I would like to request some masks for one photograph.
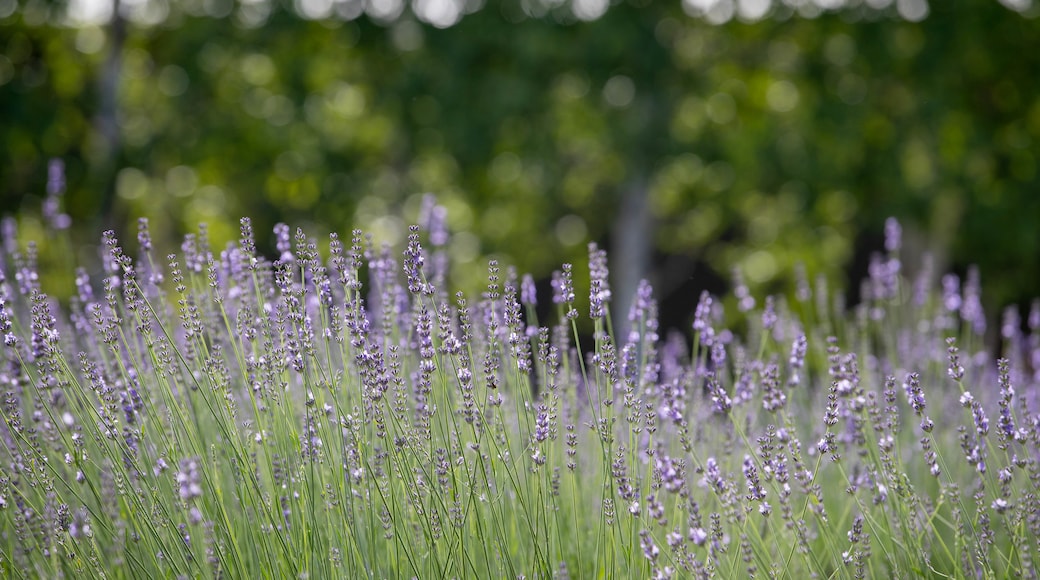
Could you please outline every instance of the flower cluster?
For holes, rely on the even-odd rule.
[[[1006,311],[996,343],[987,339],[979,272],[944,277],[936,292],[927,271],[912,283],[905,281],[899,223],[885,223],[885,254],[873,258],[861,305],[848,306],[821,281],[812,287],[803,268],[794,295],[756,298],[738,270],[730,300],[704,292],[688,321],[661,321],[651,285],[640,282],[622,336],[614,335],[607,253],[590,244],[588,295],[567,263],[548,282],[557,311],[539,320],[539,281],[491,261],[485,291],[473,296],[448,291],[446,210],[427,197],[419,225],[409,229],[405,248],[382,247],[356,229],[347,241],[331,234],[325,256],[318,240],[284,224],[275,225],[271,258],[258,246],[250,219],[242,219],[239,240],[215,248],[205,227],[186,237],[179,253],[159,258],[146,220],[138,225],[136,247],[127,250],[110,231],[102,238],[100,267],[70,271],[70,289],[42,288],[34,245],[20,241],[13,220],[4,222],[0,284],[0,568],[33,577],[691,577],[902,577],[916,572],[946,577],[1036,577],[1040,526],[1040,302],[1024,321],[1016,309]],[[53,165],[47,195],[57,201],[64,187],[60,165]],[[67,226],[56,202],[48,202],[48,220],[56,232]],[[48,291],[72,293],[65,303],[48,296]],[[580,342],[591,327],[593,345]]]

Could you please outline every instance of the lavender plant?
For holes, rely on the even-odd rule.
[[[614,335],[606,252],[589,245],[591,345],[579,342],[583,308],[568,263],[553,278],[554,318],[545,326],[536,318],[537,293],[532,279],[490,262],[486,292],[476,297],[447,290],[443,208],[435,208],[411,231],[402,254],[373,244],[357,229],[347,243],[331,233],[325,254],[303,231],[276,226],[277,260],[258,253],[249,219],[242,219],[240,241],[215,250],[204,227],[185,238],[180,253],[157,257],[143,219],[133,257],[110,232],[103,236],[103,272],[95,279],[78,270],[75,297],[61,305],[40,288],[33,245],[20,249],[9,226],[0,271],[0,333],[3,337],[0,503],[0,568],[7,577],[479,578],[866,577],[1035,578],[1040,534],[1040,389],[1040,303],[1028,314],[1027,333],[1013,308],[1003,316],[998,360],[987,351],[977,272],[964,285],[949,275],[934,289],[928,269],[912,282],[901,273],[898,223],[889,222],[885,250],[873,260],[862,304],[847,312],[839,298],[802,280],[792,302],[779,295],[755,300],[736,274],[741,325],[729,329],[719,299],[702,294],[689,334],[662,335],[652,288],[643,281],[628,314],[628,336]]]

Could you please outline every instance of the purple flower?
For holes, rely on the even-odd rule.
[[[799,262],[795,266],[796,290],[796,300],[800,303],[806,303],[812,298],[812,290],[805,267],[805,263]]]
[[[521,281],[521,287],[520,300],[523,305],[532,307],[537,305],[537,296],[536,287],[533,279],[530,274],[524,274]]]
[[[659,455],[656,459],[656,464],[655,468],[664,488],[668,491],[674,493],[678,493],[682,488],[685,482],[684,477],[684,468],[681,462],[674,459],[666,455]]]
[[[781,390],[779,382],[779,367],[774,363],[770,363],[762,372],[762,376],[763,406],[767,411],[774,412],[780,409],[785,405],[787,398],[785,393]]]
[[[973,401],[971,405],[973,421],[978,434],[983,437],[987,435],[989,430],[989,421],[981,404],[977,401]]]
[[[653,290],[647,279],[641,279],[638,284],[635,296],[628,314],[628,320],[631,322],[637,322],[645,316],[654,308]]]
[[[152,248],[152,244],[149,229],[149,220],[143,217],[138,219],[138,240],[140,248],[142,252],[149,252]]]
[[[1017,305],[1013,304],[1005,308],[1002,319],[1001,332],[1001,337],[1009,341],[1015,341],[1021,333],[1021,317]]]
[[[240,221],[240,249],[250,262],[250,268],[253,269],[256,265],[256,249],[251,221],[250,218],[244,217]],[[186,262],[190,261],[186,257]]]
[[[739,268],[734,268],[733,273],[733,293],[737,300],[738,310],[743,313],[748,312],[754,308],[756,303],[754,297],[751,296],[749,289],[745,283],[743,276]]]
[[[790,375],[788,382],[788,386],[794,386],[800,384],[800,375],[799,370],[804,367],[804,363],[808,348],[808,341],[806,335],[800,334],[795,340],[792,345],[791,352],[788,360],[790,368]]]
[[[891,253],[896,253],[900,250],[902,234],[902,229],[898,221],[893,217],[886,218],[884,233],[885,231],[885,250]]]
[[[964,321],[969,324],[975,334],[981,336],[985,334],[986,328],[985,314],[982,305],[980,295],[981,291],[980,276],[978,267],[973,265],[969,267],[963,291],[964,295],[960,311],[961,316]]]
[[[535,431],[534,429],[533,437],[536,442],[540,443],[549,438],[550,432],[550,425],[549,414],[545,406],[543,404],[536,415]]]
[[[947,371],[948,376],[955,381],[959,382],[963,379],[965,371],[959,361],[959,352],[956,346],[956,340],[953,336],[946,339],[949,364]]]
[[[702,333],[711,327],[711,323],[710,319],[712,310],[712,299],[710,295],[707,291],[702,291],[697,305],[695,311],[694,320],[692,326],[694,331]]]
[[[0,236],[3,240],[4,252],[9,255],[17,254],[18,248],[18,225],[17,220],[13,217],[8,215],[0,219]]]
[[[71,219],[69,215],[60,211],[60,198],[64,193],[66,188],[65,169],[64,161],[56,158],[50,160],[48,166],[47,195],[44,201],[42,211],[44,219],[56,230],[65,230],[71,225]]]
[[[48,178],[46,191],[48,195],[61,195],[65,190],[66,185],[65,176],[65,165],[62,159],[54,158],[49,161],[48,166]]]
[[[1015,390],[1011,383],[1010,374],[1010,366],[1009,361],[1005,358],[1001,358],[998,361],[999,385],[1000,383],[999,399],[1000,415],[998,419],[998,431],[1002,446],[1006,444],[1007,441],[1016,439],[1017,432],[1011,409],[1011,405],[1015,395]]]
[[[590,317],[595,320],[603,317],[605,312],[605,305],[612,298],[608,280],[607,255],[605,250],[599,249],[595,243],[591,242],[588,247],[589,255],[590,289]]]
[[[921,263],[920,268],[914,280],[912,292],[913,296],[912,303],[917,307],[923,307],[927,302],[932,292],[934,263],[934,257],[929,253],[925,253],[921,258]]]
[[[773,329],[779,319],[775,309],[774,300],[773,296],[767,296],[766,299],[764,309],[762,315],[762,326],[764,331],[769,331]]]
[[[652,562],[656,561],[660,553],[660,550],[654,542],[649,531],[644,529],[640,531],[640,543],[645,557]]]
[[[2,292],[0,292],[0,333],[8,333],[12,328],[12,324],[11,313],[7,305],[7,299],[4,297]]]
[[[706,461],[703,474],[702,483],[714,489],[720,494],[724,493],[726,488],[726,483],[722,476],[721,470],[714,457],[709,457]]]
[[[201,480],[199,472],[199,457],[188,458],[182,459],[179,464],[180,468],[176,474],[176,483],[177,483],[181,500],[186,501],[202,496]]]
[[[708,538],[708,532],[704,529],[700,527],[691,527],[688,532],[687,538],[694,544],[698,546],[703,546]]]
[[[760,502],[764,500],[766,496],[766,491],[762,488],[756,467],[750,455],[745,455],[742,466],[742,471],[747,484],[748,495],[745,497],[749,501],[756,501]]]
[[[727,415],[732,408],[733,402],[720,383],[714,373],[710,373],[707,382],[709,394],[711,398],[713,411],[717,414]]]
[[[942,280],[943,292],[943,304],[947,311],[952,312],[957,312],[960,310],[962,303],[960,292],[960,282],[958,277],[953,274],[948,274],[943,276]]]
[[[88,512],[86,508],[82,508],[74,512],[73,516],[68,528],[68,532],[72,538],[77,539],[90,536],[92,532],[90,524],[90,520]]]
[[[897,258],[891,257],[884,259],[875,253],[871,258],[868,270],[869,278],[864,284],[866,289],[865,296],[868,300],[877,301],[890,300],[895,298],[898,290],[898,283],[901,264]],[[877,304],[871,311],[871,319],[880,320],[884,314],[884,310]]]
[[[413,294],[433,295],[433,286],[426,282],[424,277],[423,268],[425,264],[425,254],[420,245],[418,232],[420,228],[416,225],[409,226],[408,244],[404,254],[405,258],[403,266],[408,282],[408,290]]]
[[[573,303],[575,299],[575,294],[572,279],[572,265],[566,262],[562,267],[562,272],[558,271],[553,273],[552,282],[553,292],[553,303],[566,306],[565,315],[567,319],[575,319],[578,315],[577,311],[573,308]]]
[[[975,400],[973,396],[969,391],[965,391],[959,399],[960,406],[967,408],[971,408],[972,404]]]
[[[430,244],[436,248],[442,247],[447,243],[449,236],[447,225],[447,209],[443,206],[437,204],[436,196],[429,194],[425,194],[422,199],[422,204],[417,222],[428,232]]]
[[[295,261],[295,256],[291,251],[290,228],[287,224],[279,223],[274,226],[274,231],[276,239],[276,249],[278,253],[278,260],[284,263],[290,263]]]
[[[919,375],[916,373],[912,373],[907,376],[904,386],[908,399],[909,403],[917,416],[922,416],[926,406],[926,401],[922,390],[920,386]]]

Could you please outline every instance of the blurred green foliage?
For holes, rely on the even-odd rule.
[[[994,0],[933,1],[923,22],[901,19],[897,3],[855,2],[831,12],[802,1],[800,12],[776,1],[765,19],[713,25],[689,14],[696,3],[621,0],[593,22],[577,21],[570,4],[504,1],[485,4],[444,30],[419,22],[409,9],[390,19],[360,15],[361,4],[209,0],[128,2],[114,21],[85,27],[62,24],[65,6],[36,0],[0,0],[0,190],[3,211],[19,216],[23,237],[43,240],[43,259],[58,260],[39,217],[49,157],[64,158],[68,171],[67,210],[75,220],[68,243],[86,248],[102,227],[114,227],[130,239],[137,216],[150,216],[159,247],[174,247],[176,236],[205,220],[218,244],[237,237],[237,217],[249,214],[262,235],[278,221],[309,226],[311,234],[363,226],[381,240],[397,241],[417,213],[422,192],[433,192],[448,209],[458,284],[467,287],[483,276],[479,259],[491,254],[543,278],[563,260],[584,262],[586,238],[618,242],[633,198],[649,209],[639,235],[651,236],[654,249],[635,270],[654,275],[663,293],[680,290],[700,264],[723,280],[738,266],[753,286],[782,290],[795,262],[835,279],[880,246],[882,223],[891,214],[903,220],[911,253],[936,249],[940,266],[979,264],[989,307],[1040,295],[1040,177],[1040,31],[1034,2],[1021,14]],[[297,14],[315,6],[334,9],[332,17],[312,21]]]

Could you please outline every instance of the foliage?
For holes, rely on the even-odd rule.
[[[569,577],[802,577],[1034,577],[1040,531],[1040,415],[1037,406],[1040,305],[1030,314],[1028,337],[1015,322],[1003,325],[1006,359],[995,362],[980,347],[985,326],[976,281],[931,288],[928,275],[911,282],[900,273],[900,227],[887,224],[885,257],[868,282],[872,297],[854,312],[843,312],[822,287],[790,303],[770,296],[760,303],[738,287],[747,328],[727,328],[718,300],[704,293],[696,312],[691,343],[678,333],[662,338],[652,289],[643,283],[629,315],[633,333],[613,336],[606,254],[590,244],[588,302],[578,300],[569,263],[554,276],[555,316],[541,327],[533,312],[539,297],[530,280],[491,263],[482,297],[449,296],[444,285],[443,223],[410,230],[402,261],[353,234],[349,249],[334,235],[327,256],[299,229],[293,244],[288,226],[276,226],[277,261],[257,252],[251,221],[242,219],[240,241],[217,251],[204,230],[186,238],[183,253],[158,260],[146,222],[141,222],[136,260],[107,232],[101,280],[77,273],[77,297],[64,309],[42,292],[31,246],[8,253],[0,285],[0,333],[4,334],[0,522],[0,566],[8,577]],[[596,329],[592,345],[579,345],[576,320],[588,316]]]
[[[863,269],[884,217],[898,214],[907,225],[909,246],[934,249],[961,274],[973,262],[982,267],[988,307],[1027,299],[1040,289],[1040,272],[1019,267],[1040,261],[1037,159],[1040,140],[1040,57],[1033,10],[1021,15],[992,0],[931,3],[928,17],[917,23],[899,18],[896,3],[872,2],[828,12],[807,1],[798,12],[777,1],[766,19],[713,25],[685,13],[699,3],[628,1],[615,4],[594,22],[578,21],[570,4],[492,2],[445,30],[419,23],[411,12],[380,18],[361,15],[361,4],[341,2],[330,17],[312,21],[297,15],[305,4],[196,2],[164,3],[166,13],[125,6],[126,20],[73,28],[60,24],[61,5],[29,3],[0,19],[0,171],[3,205],[42,241],[36,209],[50,157],[67,161],[74,246],[86,247],[101,226],[127,233],[138,216],[152,216],[158,238],[173,243],[178,233],[204,220],[219,243],[235,237],[232,216],[250,212],[265,233],[280,219],[332,230],[358,219],[383,240],[399,242],[423,192],[434,191],[450,210],[457,281],[475,289],[479,276],[467,263],[492,254],[545,278],[557,262],[579,259],[586,233],[620,253],[628,229],[652,243],[618,265],[632,288],[640,276],[652,275],[665,298],[697,295],[688,282],[699,264],[714,276],[697,275],[702,286],[740,266],[752,286],[775,290],[797,261],[835,280],[845,268]],[[633,223],[631,204],[648,206],[649,220]],[[58,251],[45,245],[42,259],[55,262]]]

